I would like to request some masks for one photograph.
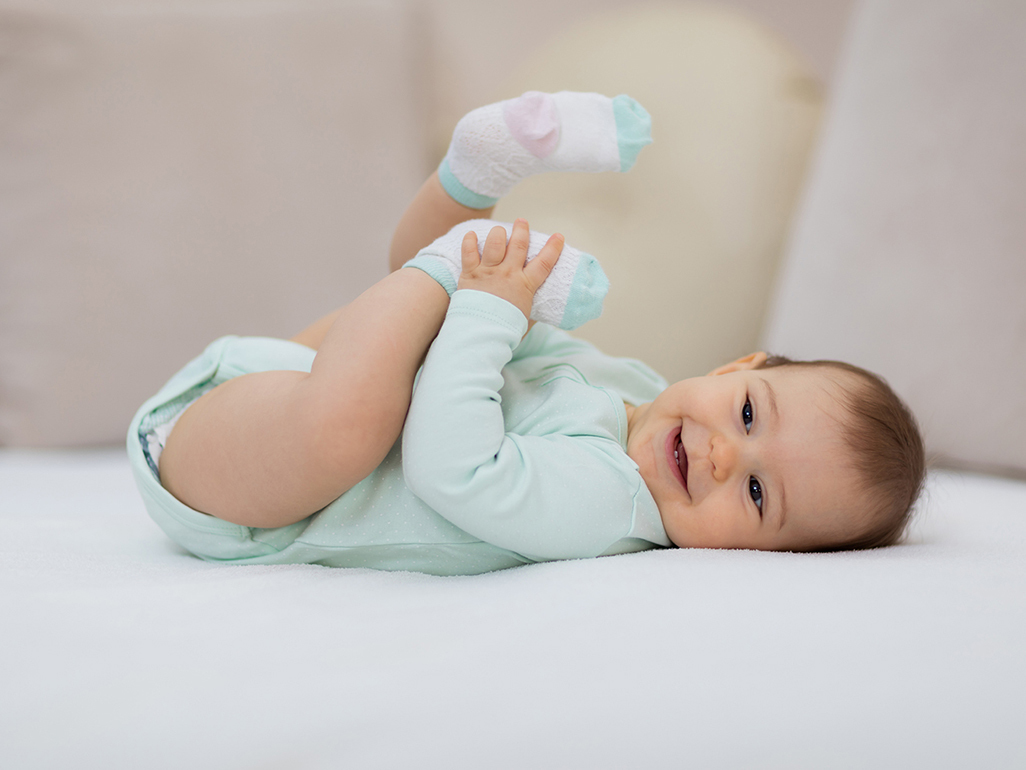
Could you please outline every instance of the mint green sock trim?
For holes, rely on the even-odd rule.
[[[559,327],[565,330],[572,330],[591,320],[599,317],[602,312],[604,299],[609,290],[609,281],[596,258],[586,253],[581,253],[577,269],[567,299],[567,303]]]
[[[436,280],[447,292],[451,298],[458,286],[451,273],[442,263],[441,258],[421,252],[403,265],[403,268],[411,267],[422,270]]]
[[[465,187],[451,172],[447,158],[443,158],[438,170],[439,179],[443,187],[450,196],[459,203],[470,208],[479,209],[485,209],[494,206],[499,199],[478,194]]]
[[[651,116],[637,101],[626,95],[618,95],[612,99],[620,160],[620,171],[624,172],[632,168],[642,148],[652,142],[651,133]]]

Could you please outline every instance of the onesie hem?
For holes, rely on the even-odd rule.
[[[219,561],[232,560],[249,556],[264,556],[281,551],[306,528],[307,519],[285,527],[268,530],[235,524],[198,511],[184,504],[162,486],[157,470],[148,462],[143,444],[147,439],[142,429],[149,416],[195,388],[211,383],[215,385],[246,373],[261,370],[260,366],[239,366],[231,356],[248,356],[286,368],[293,367],[308,370],[316,351],[297,343],[274,338],[240,337],[229,335],[216,340],[167,382],[158,393],[141,406],[130,423],[126,443],[131,468],[148,514],[170,539],[200,558]],[[265,535],[274,531],[273,539]],[[274,544],[270,540],[287,541]]]

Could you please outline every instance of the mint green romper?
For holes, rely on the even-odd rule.
[[[245,373],[281,369],[309,371],[316,351],[280,339],[224,337],[213,342],[139,409],[130,426],[127,445],[133,471],[148,513],[171,539],[198,557],[211,561],[241,564],[311,563],[332,566],[416,571],[440,575],[473,574],[541,561],[592,557],[670,546],[654,501],[626,450],[627,426],[624,400],[635,405],[653,400],[666,386],[665,380],[636,360],[608,357],[589,344],[541,322],[523,337],[528,322],[515,306],[484,292],[461,290],[454,293],[446,319],[420,371],[403,434],[376,471],[320,511],[290,526],[268,529],[240,526],[200,513],[177,500],[160,485],[157,437],[195,398],[220,383]]]

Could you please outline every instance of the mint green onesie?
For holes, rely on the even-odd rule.
[[[640,362],[606,356],[589,344],[539,322],[521,342],[527,323],[522,313],[506,301],[482,292],[461,289],[453,295],[447,317],[421,368],[402,437],[372,474],[313,516],[283,528],[261,529],[232,524],[188,508],[162,488],[147,449],[148,435],[206,389],[243,373],[273,369],[310,370],[315,351],[295,343],[275,339],[225,337],[214,342],[139,410],[129,430],[128,448],[135,476],[149,514],[173,540],[206,560],[242,564],[314,563],[330,566],[419,571],[439,575],[473,574],[540,561],[594,557],[670,545],[654,501],[626,452],[627,425],[624,401],[635,404],[651,401],[667,383]]]

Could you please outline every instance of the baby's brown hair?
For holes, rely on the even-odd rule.
[[[842,384],[842,403],[847,412],[843,436],[868,499],[868,526],[855,537],[845,542],[813,549],[823,551],[849,550],[880,547],[895,544],[905,531],[914,505],[923,488],[926,474],[925,451],[920,431],[914,415],[883,378],[857,366],[833,360],[795,361],[782,356],[770,356],[758,369],[784,366],[825,368],[848,373],[856,384],[853,388]]]

